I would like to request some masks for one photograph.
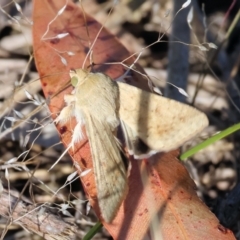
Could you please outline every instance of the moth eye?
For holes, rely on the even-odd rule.
[[[76,86],[78,82],[78,81],[77,77],[73,77],[72,76],[71,81],[72,86],[76,87]]]

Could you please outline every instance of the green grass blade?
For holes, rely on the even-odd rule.
[[[101,222],[97,222],[89,231],[83,238],[82,240],[91,240],[97,232],[99,232],[103,226]]]
[[[219,140],[239,130],[240,130],[240,123],[238,123],[224,130],[219,133],[216,134],[205,141],[190,149],[181,155],[180,158],[181,160],[185,160],[194,154],[210,145]]]

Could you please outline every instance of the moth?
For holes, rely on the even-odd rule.
[[[76,117],[77,124],[73,132],[71,146],[85,137],[82,131],[82,126],[85,125],[87,137],[89,141],[93,163],[93,169],[95,177],[97,192],[97,197],[102,217],[106,222],[110,223],[114,218],[120,206],[128,191],[127,178],[127,172],[120,153],[120,144],[116,137],[118,127],[121,125],[129,153],[136,158],[143,158],[157,152],[166,152],[177,148],[185,142],[203,130],[208,124],[208,120],[205,114],[187,105],[142,90],[124,83],[116,82],[106,75],[99,73],[93,73],[83,69],[70,70],[71,81],[74,88],[72,93],[64,96],[66,105],[55,120],[56,123],[62,124],[68,121],[73,117]],[[141,149],[139,143],[143,143],[147,148]]]

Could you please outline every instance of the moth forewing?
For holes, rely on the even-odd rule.
[[[103,219],[108,223],[112,221],[116,214],[123,200],[126,195],[128,189],[127,184],[127,175],[125,167],[121,158],[120,152],[116,141],[111,129],[107,123],[101,123],[96,119],[90,115],[86,115],[86,123],[85,125],[88,136],[93,162],[96,183],[97,191],[97,196],[99,205]]]
[[[181,146],[183,143],[202,131],[208,124],[208,120],[205,114],[192,107],[185,104],[150,93],[124,83],[118,83],[120,95],[120,108],[119,112],[121,120],[141,138],[143,142],[149,146],[153,150],[165,152],[175,149]]]

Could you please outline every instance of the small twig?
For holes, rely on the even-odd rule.
[[[16,195],[15,191],[8,191],[4,189],[0,196],[1,205],[0,203],[0,215],[6,218],[11,218],[11,223],[15,223],[20,225],[32,232],[33,232],[43,237],[48,240],[54,240],[59,239],[70,240],[75,239],[77,231],[77,226],[72,222],[67,222],[55,213],[51,212],[49,208],[45,205],[41,205],[40,207],[37,207],[33,204],[31,204],[20,199]],[[10,206],[16,205],[14,204],[18,202],[13,212],[9,212]]]

